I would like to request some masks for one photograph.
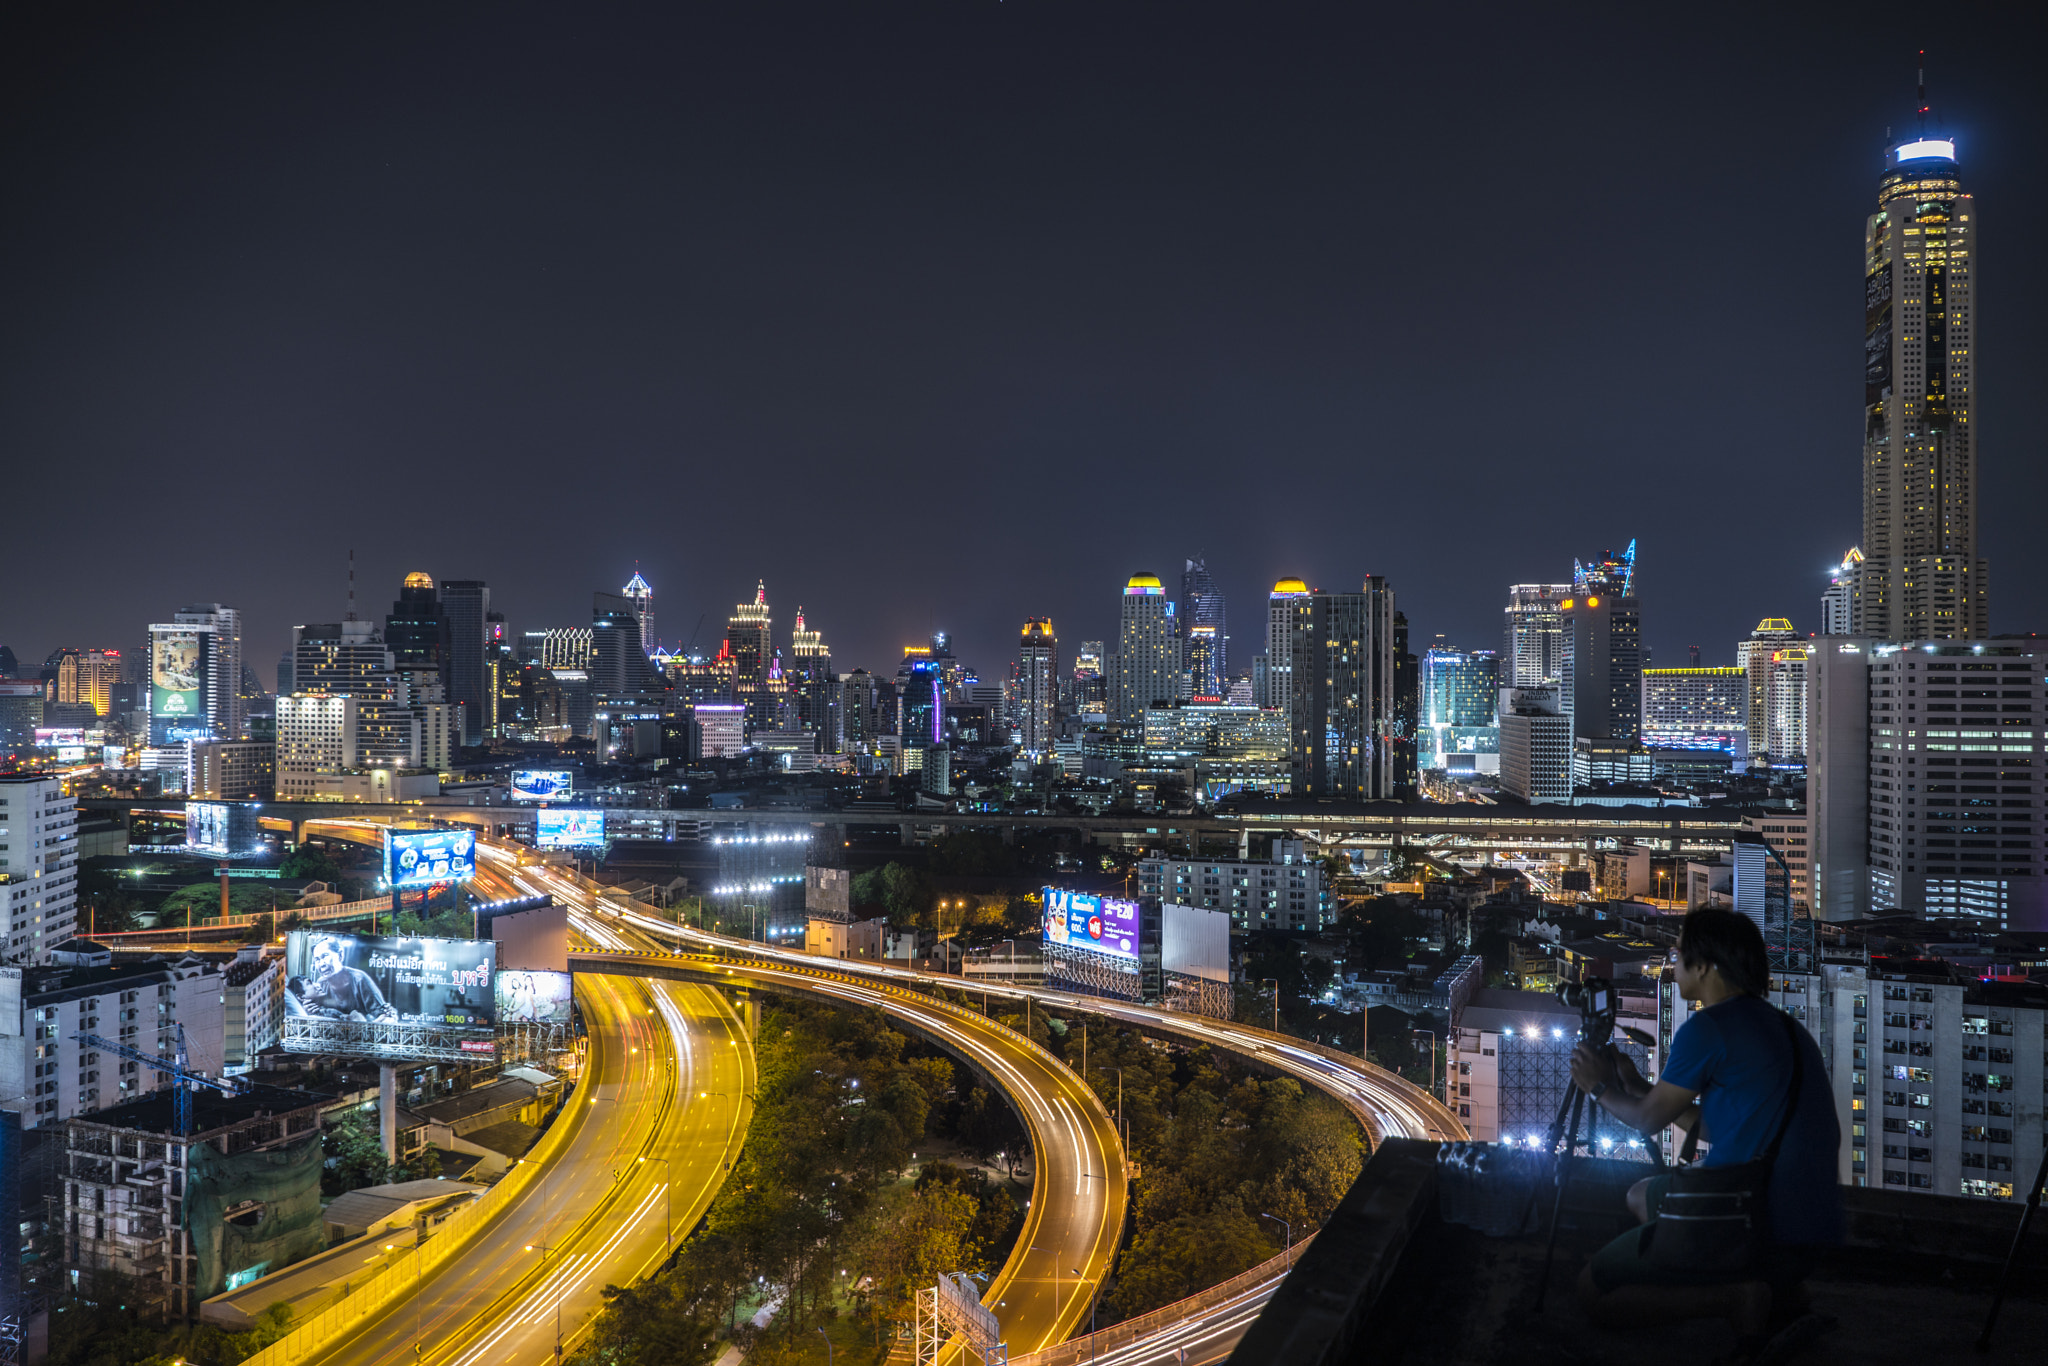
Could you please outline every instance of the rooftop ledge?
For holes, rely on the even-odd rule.
[[[1560,1219],[1559,1245],[1542,1314],[1533,1308],[1543,1255],[1542,1234],[1495,1238],[1439,1219],[1436,1195],[1436,1143],[1395,1138],[1380,1144],[1335,1212],[1228,1359],[1235,1366],[1283,1362],[1295,1366],[1634,1366],[1709,1362],[1734,1347],[1734,1330],[1715,1321],[1616,1332],[1592,1325],[1578,1308],[1574,1284],[1586,1256],[1629,1222],[1622,1199],[1629,1184],[1652,1170],[1642,1163],[1579,1158]],[[1988,1356],[1971,1351],[2022,1210],[2020,1205],[1852,1188],[1842,1191],[1849,1222],[1849,1243],[1827,1255],[1808,1282],[1814,1311],[1836,1317],[1840,1325],[1795,1356],[1801,1362],[1915,1366],[1947,1361],[2034,1362],[2048,1333],[2048,1222],[2037,1218],[2014,1271]],[[1549,1210],[1547,1182],[1538,1214]]]

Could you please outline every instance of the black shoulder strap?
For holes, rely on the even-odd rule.
[[[1784,1114],[1771,1143],[1762,1158],[1766,1171],[1774,1167],[1777,1155],[1796,1112],[1803,1083],[1803,1049],[1801,1045],[1799,1028],[1788,1012],[1781,1011],[1793,1055],[1793,1069],[1784,1109]]]

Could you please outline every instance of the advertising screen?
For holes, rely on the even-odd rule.
[[[186,846],[197,852],[227,857],[232,853],[229,830],[230,807],[221,803],[187,802],[186,807]]]
[[[514,800],[535,801],[568,799],[573,790],[573,773],[562,770],[513,770],[510,781],[510,795]]]
[[[1162,941],[1161,964],[1163,971],[1226,984],[1229,980],[1229,941],[1230,917],[1228,913],[1172,903],[1162,905]]]
[[[1139,959],[1140,918],[1136,902],[1046,887],[1044,894],[1045,916],[1044,931],[1046,943],[1085,950],[1135,962]]]
[[[206,662],[202,633],[197,631],[158,630],[152,640],[150,715],[152,722],[203,724],[205,713],[204,695]]]
[[[419,887],[445,882],[470,880],[475,874],[475,832],[470,830],[405,830],[387,829],[385,833],[385,880],[392,889]]]
[[[572,976],[566,972],[506,970],[498,974],[496,986],[497,1018],[500,1024],[568,1024],[571,1018]]]
[[[602,846],[604,842],[604,814],[602,810],[587,810],[553,808],[537,811],[536,847],[545,849]]]
[[[400,1057],[458,1058],[495,1053],[495,944],[485,941],[363,936],[319,931],[291,931],[286,942],[286,1051]]]

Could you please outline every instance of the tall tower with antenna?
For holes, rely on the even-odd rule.
[[[1981,638],[1989,634],[1989,569],[1977,545],[1978,478],[1974,423],[1974,300],[1979,274],[1977,205],[1962,186],[1956,140],[1931,124],[1922,57],[1915,132],[1887,147],[1876,207],[1865,228],[1865,360],[1862,565],[1858,571],[1850,618],[1853,632],[1897,641]]]
[[[656,645],[652,600],[654,591],[635,566],[636,570],[628,584],[621,589],[621,594],[632,601],[634,613],[638,623],[642,653],[652,654]]]

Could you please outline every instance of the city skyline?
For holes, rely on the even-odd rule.
[[[848,80],[838,46],[789,53],[745,17],[715,33],[731,69],[698,74],[747,113],[729,151],[619,42],[569,47],[582,62],[542,113],[518,113],[541,37],[515,20],[483,39],[507,73],[422,65],[318,16],[276,14],[227,38],[162,15],[133,51],[64,24],[35,38],[70,55],[76,81],[19,83],[4,153],[30,210],[0,230],[16,288],[0,422],[24,506],[62,507],[72,469],[147,492],[162,526],[247,506],[231,537],[117,538],[94,555],[65,555],[63,519],[31,519],[19,551],[66,571],[7,600],[0,637],[31,663],[59,646],[133,648],[143,625],[189,600],[234,603],[259,672],[299,622],[339,617],[352,543],[366,602],[410,571],[483,580],[518,629],[575,623],[638,567],[661,597],[660,640],[708,639],[745,586],[764,575],[830,633],[838,659],[873,668],[942,627],[988,677],[1008,660],[1018,619],[1046,614],[1076,639],[1114,636],[1114,587],[1201,554],[1238,612],[1232,667],[1252,653],[1246,617],[1281,575],[1348,592],[1376,572],[1398,583],[1417,638],[1491,648],[1507,585],[1561,580],[1563,563],[1623,528],[1644,535],[1644,638],[1661,666],[1698,644],[1717,662],[1764,616],[1816,631],[1825,573],[1859,537],[1859,225],[1870,214],[1887,139],[1914,118],[1912,54],[1851,27],[1795,16],[1761,52],[1710,35],[1641,63],[1645,40],[1582,21],[1500,19],[1501,48],[1416,37],[1401,68],[1364,80],[1331,64],[1365,21],[1326,17],[1250,33],[1191,9],[1162,63],[1151,28],[1104,16],[1090,36],[1113,70],[1073,54],[1052,25],[1012,8],[906,31],[823,26],[884,78]],[[1930,101],[1990,219],[1983,244],[1980,548],[1998,569],[1994,632],[2048,622],[2048,554],[2025,531],[2042,466],[2015,414],[2043,346],[2024,324],[2048,297],[2048,270],[2020,247],[2041,206],[2042,95],[2013,51],[1962,37],[1929,54]],[[1512,252],[1482,251],[1484,223],[1552,179],[1542,138],[1504,158],[1480,120],[1541,100],[1570,126],[1599,129],[1602,167],[1586,209],[1620,230],[1587,236],[1571,218],[1523,216]],[[1394,106],[1429,216],[1390,271],[1355,249],[1376,203],[1370,134]],[[933,573],[927,553],[867,556],[857,578],[839,560],[905,481],[918,487],[925,527],[972,529],[951,572]],[[405,131],[251,72],[286,72],[308,39],[331,43],[332,80],[390,89],[419,116]],[[478,472],[405,516],[337,517],[318,491],[337,469],[364,490],[472,463]],[[955,469],[1024,470],[1074,511],[1057,531],[985,511]],[[765,553],[746,523],[700,511],[776,493],[801,529]],[[845,215],[764,234],[818,178],[862,187]],[[137,228],[171,131],[214,150]],[[1702,406],[1700,384],[1742,356],[1742,412]],[[1552,269],[1578,282],[1564,310],[1522,306]],[[1597,374],[1569,424],[1522,419]],[[934,97],[958,100],[956,133],[925,130],[916,112]],[[1749,484],[1799,519],[1726,513]],[[1351,509],[1380,501],[1412,511],[1355,534]],[[567,145],[524,151],[517,135],[543,116]],[[774,347],[732,341],[757,314],[780,323]],[[1742,227],[1755,198],[1777,206],[1767,243]],[[1052,89],[1097,116],[1077,143]],[[1775,301],[1766,334],[1736,299],[1754,289]],[[985,196],[999,182],[1036,208],[998,210]],[[954,135],[989,149],[983,160],[947,160]],[[759,186],[731,178],[742,157],[773,170]],[[643,184],[642,168],[673,163],[692,173]],[[1144,505],[1143,526],[1117,524],[1107,509]],[[1710,97],[1737,78],[1763,98]],[[1584,78],[1554,90],[1562,53]],[[1739,174],[1749,194],[1701,194]],[[896,140],[903,160],[855,150]],[[657,534],[633,519],[673,509]]]

